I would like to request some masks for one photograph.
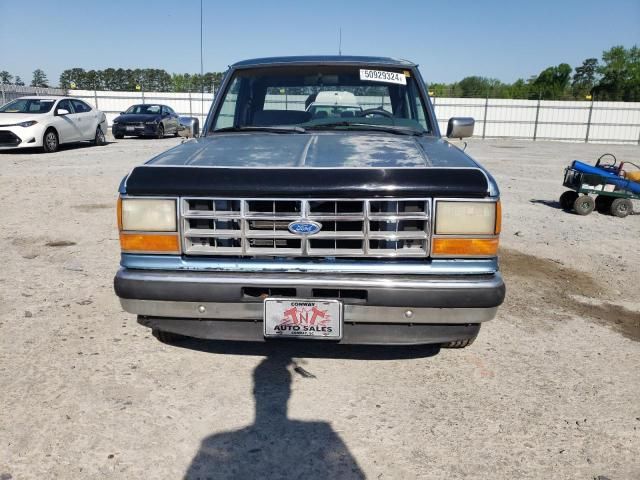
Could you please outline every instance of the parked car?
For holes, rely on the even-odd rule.
[[[0,107],[0,149],[30,148],[41,147],[44,152],[55,152],[60,144],[64,144],[85,141],[90,141],[97,145],[105,144],[105,134],[108,128],[105,114],[81,100],[67,97],[29,97],[21,97]]]
[[[179,118],[172,108],[165,105],[155,104],[140,104],[132,106],[113,120],[112,133],[116,139],[121,139],[125,136],[153,136],[157,138],[162,138],[167,134],[172,134],[178,136],[180,129],[180,125]]]
[[[439,344],[449,347],[465,347],[474,340],[483,322],[493,319],[506,294],[497,256],[501,223],[500,190],[491,175],[465,152],[441,138],[436,117],[416,64],[388,58],[336,56],[268,58],[238,62],[227,71],[201,134],[133,169],[120,184],[118,210],[122,264],[115,277],[115,290],[125,311],[135,314],[163,342],[182,335],[211,339],[260,341],[278,339],[370,344]],[[359,105],[375,105],[350,118],[339,115],[316,118],[282,93],[287,87],[308,95],[322,91],[351,92]],[[459,139],[473,135],[473,118],[451,118],[446,136]]]

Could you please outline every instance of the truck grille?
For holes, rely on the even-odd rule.
[[[351,200],[317,199],[303,200],[295,199],[236,199],[214,198],[182,198],[181,203],[181,226],[184,254],[191,255],[277,256],[300,257],[396,257],[428,257],[431,223],[431,201],[427,199],[365,199]],[[318,233],[308,236],[302,236],[289,232],[289,223],[305,219],[319,223],[323,226]]]

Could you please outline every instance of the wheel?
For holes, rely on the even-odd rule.
[[[610,210],[611,214],[619,218],[623,218],[629,215],[633,210],[633,206],[631,200],[622,198],[615,198],[611,203]]]
[[[184,336],[170,332],[162,330],[156,329],[152,329],[152,335],[161,342],[167,344],[171,344],[185,338]]]
[[[159,140],[160,139],[164,138],[164,126],[161,124],[159,124],[156,134],[156,136]]]
[[[595,206],[595,202],[593,198],[587,195],[582,195],[577,198],[574,202],[573,207],[576,213],[580,215],[588,215],[594,210]]]
[[[595,210],[602,214],[606,214],[610,213],[611,209],[611,205],[613,201],[613,198],[608,196],[602,195],[598,195],[595,200]]]
[[[454,341],[441,344],[442,349],[443,348],[457,348],[455,349],[464,348],[470,346],[474,341],[477,337],[474,337],[470,338],[459,340]]]
[[[45,132],[43,139],[43,149],[45,153],[52,153],[58,150],[59,146],[59,138],[57,133],[52,127]]]
[[[560,196],[559,202],[563,210],[571,210],[575,201],[578,197],[578,195],[575,191],[567,190]]]
[[[100,146],[105,145],[106,141],[105,136],[100,127],[97,127],[96,130],[94,138],[93,143],[96,146]]]
[[[123,139],[124,137],[125,136],[121,133],[117,133],[119,134],[114,134],[114,138],[119,139]]]

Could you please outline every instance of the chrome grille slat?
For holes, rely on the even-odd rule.
[[[186,255],[278,256],[301,257],[427,257],[429,253],[431,224],[431,199],[292,199],[285,198],[271,199],[256,199],[195,197],[180,199],[180,215],[183,249]],[[288,232],[288,223],[302,219],[311,220],[323,224],[323,229],[315,235],[304,237]]]

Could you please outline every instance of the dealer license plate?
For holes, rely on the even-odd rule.
[[[126,131],[134,131],[134,126],[126,126]]]
[[[264,302],[264,337],[299,337],[319,339],[340,339],[342,335],[342,317],[343,309],[342,302],[338,300],[317,300],[268,298]]]

